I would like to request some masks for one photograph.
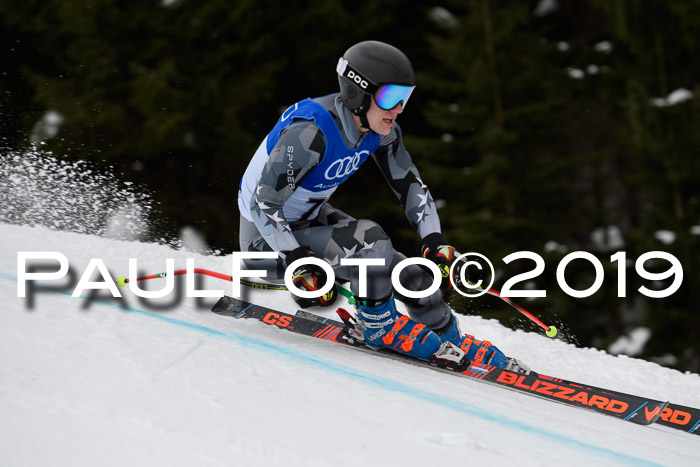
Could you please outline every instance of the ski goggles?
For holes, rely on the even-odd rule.
[[[405,108],[407,102],[411,94],[415,88],[415,86],[406,86],[389,84],[389,85],[381,85],[374,95],[375,103],[384,110],[390,110],[400,103],[402,103],[402,108]]]

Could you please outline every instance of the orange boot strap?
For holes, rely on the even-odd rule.
[[[409,320],[408,316],[402,315],[396,322],[389,333],[382,338],[384,344],[388,345],[392,344],[397,333],[406,325]]]
[[[487,352],[492,345],[491,343],[487,341],[482,341],[481,346],[477,351],[475,355],[474,362],[478,363],[482,362]]]
[[[401,345],[401,349],[407,352],[411,351],[413,347],[415,340],[421,332],[425,329],[425,325],[421,324],[416,324],[412,329],[409,335],[403,342]]]
[[[464,340],[460,346],[461,350],[463,350],[466,354],[471,346],[473,342],[474,338],[474,336],[466,334]]]

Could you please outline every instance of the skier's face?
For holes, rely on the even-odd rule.
[[[393,108],[389,110],[385,110],[379,107],[375,102],[373,97],[369,111],[367,113],[367,117],[371,130],[380,135],[387,135],[391,130],[397,117],[403,110],[403,104],[399,103]]]

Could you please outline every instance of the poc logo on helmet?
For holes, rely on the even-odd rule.
[[[349,70],[346,76],[357,84],[363,89],[367,89],[368,85],[367,81],[362,79],[362,77],[358,75],[353,71]]]
[[[367,81],[365,80],[359,75],[355,71],[348,69],[348,61],[341,57],[337,65],[336,69],[337,73],[351,80],[357,84],[363,89],[367,89],[369,85]]]

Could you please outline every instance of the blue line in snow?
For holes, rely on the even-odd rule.
[[[91,299],[91,302],[159,320],[252,347],[283,358],[287,358],[308,366],[321,369],[347,377],[381,389],[402,394],[447,408],[457,412],[492,422],[507,428],[513,429],[537,436],[614,461],[632,465],[661,465],[650,461],[621,453],[564,435],[500,414],[490,412],[468,403],[439,394],[420,389],[400,382],[368,373],[288,347],[271,343],[263,340],[228,331],[223,331],[131,307],[124,307],[112,302]],[[49,287],[34,285],[32,286],[71,297],[69,292]],[[0,278],[17,282],[17,278],[0,272]],[[81,296],[80,299],[89,299]]]

